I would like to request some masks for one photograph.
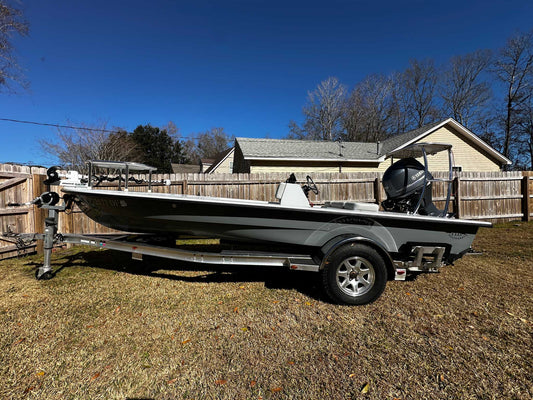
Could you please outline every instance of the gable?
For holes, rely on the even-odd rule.
[[[453,140],[446,135],[436,136],[431,136],[437,132],[444,133],[440,130],[444,128],[458,137],[462,138],[466,142],[479,153],[482,154],[498,166],[499,170],[504,165],[508,165],[512,162],[486,143],[452,118],[448,118],[447,120],[427,125],[409,132],[399,135],[389,139],[384,142],[384,150],[386,153],[403,148],[413,143],[425,141],[426,142],[436,142],[438,137],[443,137],[442,143],[455,144],[446,140]],[[459,142],[454,143],[459,145]]]
[[[454,166],[461,167],[462,171],[476,171],[480,172],[499,171],[502,165],[490,154],[482,149],[470,138],[462,134],[448,125],[444,125],[418,141],[425,142],[448,143],[452,145],[452,150],[454,158]],[[444,171],[448,170],[448,157],[446,152],[442,152],[428,158],[429,169],[435,171]]]

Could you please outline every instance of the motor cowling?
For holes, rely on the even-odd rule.
[[[398,161],[391,165],[384,173],[382,181],[388,199],[396,200],[412,196],[414,193],[419,192],[423,189],[425,168],[420,162],[413,158],[406,158]],[[427,179],[432,179],[433,177],[428,173]]]
[[[410,212],[414,212],[424,188],[424,181],[427,185],[419,211],[421,214],[432,215],[436,215],[440,213],[432,203],[432,185],[430,181],[433,177],[424,167],[420,162],[413,158],[406,158],[398,161],[391,165],[385,172],[383,176],[382,182],[388,199],[382,203],[383,208],[388,211],[393,211],[406,213]]]

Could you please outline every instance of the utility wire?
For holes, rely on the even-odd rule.
[[[94,128],[80,127],[73,126],[67,125],[56,124],[31,121],[20,120],[5,118],[0,118],[0,121],[28,124],[43,126],[47,126],[60,128],[80,130],[93,131],[111,133],[116,133],[121,132],[118,130],[110,130]],[[192,136],[179,136],[179,139],[198,139],[198,137]]]

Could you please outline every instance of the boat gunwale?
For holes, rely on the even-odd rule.
[[[230,205],[239,206],[272,208],[299,211],[308,211],[312,212],[345,215],[353,215],[371,217],[388,218],[407,221],[412,220],[448,224],[455,225],[459,224],[476,226],[481,227],[492,227],[491,222],[430,216],[407,214],[385,211],[369,211],[344,209],[329,207],[298,207],[282,205],[276,202],[272,202],[257,200],[239,199],[219,197],[200,196],[183,194],[173,194],[165,193],[120,191],[96,189],[81,187],[74,187],[62,186],[62,191],[69,194],[103,195],[117,197],[134,197],[148,199],[157,199],[171,201],[181,201],[216,204],[222,202]]]

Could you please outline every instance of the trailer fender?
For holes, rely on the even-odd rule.
[[[388,279],[390,280],[394,279],[395,274],[394,263],[388,251],[381,245],[375,241],[361,236],[341,236],[330,240],[325,245],[321,247],[322,254],[324,254],[320,263],[319,270],[323,270],[324,267],[333,253],[343,245],[360,243],[365,244],[375,249],[382,257],[386,264],[388,275]]]

